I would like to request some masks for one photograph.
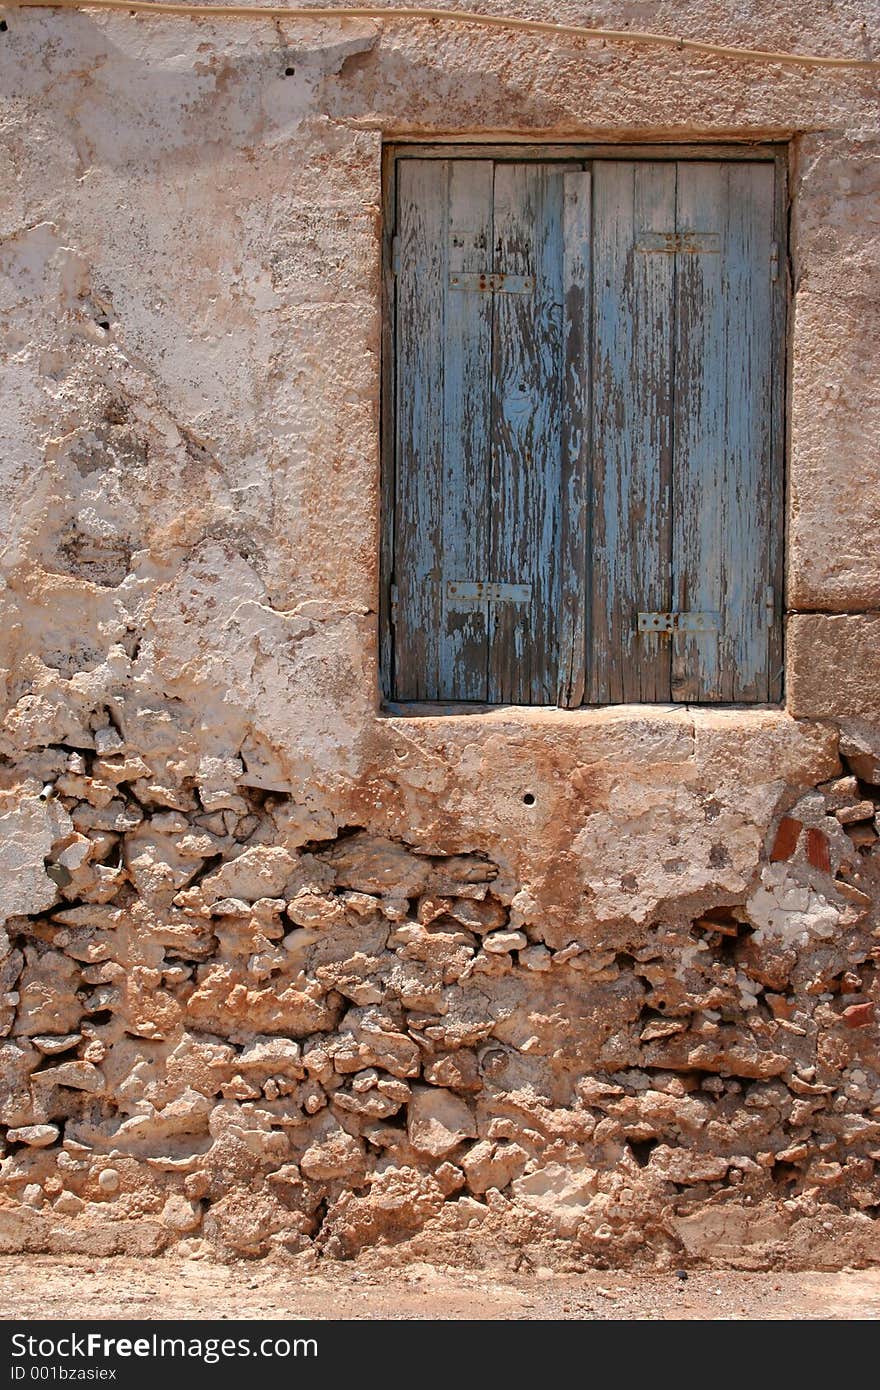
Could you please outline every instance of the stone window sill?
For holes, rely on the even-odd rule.
[[[396,722],[420,724],[424,722],[466,724],[476,727],[493,726],[558,729],[565,728],[583,730],[610,725],[656,723],[696,725],[709,728],[727,727],[741,731],[761,729],[795,721],[785,706],[776,704],[750,705],[638,704],[603,706],[583,706],[571,709],[542,706],[495,705],[407,702],[386,702],[380,709],[378,717]]]

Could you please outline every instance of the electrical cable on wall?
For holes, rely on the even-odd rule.
[[[387,21],[457,24],[640,46],[657,46],[744,61],[825,68],[880,69],[880,61],[875,59],[788,52],[714,44],[708,41],[652,32],[605,29],[468,10],[388,6],[293,7],[265,5],[201,4],[175,0],[24,0],[24,3],[0,6],[6,9],[42,8],[113,11],[134,14],[212,19],[231,18],[282,20],[330,20],[342,18],[365,18]]]

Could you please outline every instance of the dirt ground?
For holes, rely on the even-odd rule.
[[[182,1259],[85,1259],[34,1256],[0,1258],[0,1317],[5,1320],[93,1319],[99,1308],[103,1317],[131,1319],[422,1319],[757,1320],[876,1319],[880,1314],[880,1271],[745,1273],[729,1271],[691,1271],[689,1276],[606,1271],[575,1275],[494,1276],[415,1264],[405,1269],[363,1270],[353,1266],[334,1266],[290,1280],[290,1271],[271,1261],[225,1265]]]

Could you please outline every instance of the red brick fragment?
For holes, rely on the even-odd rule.
[[[784,816],[779,823],[770,856],[771,862],[778,862],[790,859],[797,846],[802,828],[802,822],[792,817]]]
[[[806,853],[808,861],[812,866],[821,871],[827,873],[831,873],[830,847],[827,837],[819,830],[815,828],[809,828],[807,832],[806,845]]]
[[[766,993],[765,998],[775,1019],[790,1020],[794,1011],[794,1006],[792,1002],[784,996],[776,993]]]
[[[866,1002],[849,1006],[843,1010],[842,1015],[847,1027],[853,1029],[867,1027],[872,1024],[874,1015],[874,1003]]]

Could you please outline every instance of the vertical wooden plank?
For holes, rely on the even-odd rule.
[[[439,697],[448,700],[485,701],[488,696],[488,640],[486,604],[448,600],[447,581],[475,582],[486,578],[490,527],[489,462],[492,295],[472,290],[450,289],[447,276],[444,345],[442,583],[443,627],[440,640]],[[448,238],[448,271],[479,272],[488,270],[492,251],[493,163],[485,160],[455,160],[450,163]]]
[[[382,315],[382,360],[380,413],[381,435],[380,543],[378,612],[379,616],[379,685],[381,697],[386,700],[394,697],[394,666],[391,591],[394,558],[393,554],[395,491],[394,451],[395,447],[395,366],[394,335],[396,290],[393,260],[393,243],[396,221],[396,195],[397,173],[393,151],[386,145],[382,158],[383,202],[382,265],[383,296]]]
[[[557,697],[558,568],[560,503],[560,361],[562,305],[562,169],[551,165],[512,163],[495,165],[495,272],[535,278],[531,294],[499,292],[493,296],[492,524],[490,579],[495,582],[532,586],[529,603],[494,603],[490,605],[489,699],[498,703],[553,704]]]
[[[561,412],[561,549],[558,702],[560,706],[576,706],[584,702],[588,589],[587,582],[590,492],[588,475],[590,402],[589,349],[591,286],[591,172],[574,169],[563,175],[563,320]]]
[[[710,702],[767,700],[769,692],[769,621],[766,590],[771,582],[770,487],[772,426],[771,245],[773,238],[773,167],[764,163],[679,163],[677,231],[720,233],[719,253],[680,251],[676,256],[676,349],[673,526],[673,607],[720,614],[717,632],[676,633],[673,637],[672,688],[674,699]]]
[[[448,277],[447,244],[449,193],[449,161],[402,159],[398,165],[397,241],[398,247],[396,338],[396,413],[397,417],[394,570],[397,598],[393,608],[395,670],[394,695],[399,700],[435,699],[439,686],[439,636],[441,629],[444,343],[445,283]]]
[[[788,205],[787,155],[778,152],[774,161],[774,237],[776,252],[771,279],[771,364],[772,382],[771,405],[770,552],[770,586],[773,596],[773,609],[770,615],[768,662],[768,701],[780,701],[783,693],[784,654],[783,649],[785,497],[785,405],[787,394],[786,366],[787,314],[791,289],[787,239]]]
[[[591,623],[588,698],[594,704],[668,700],[670,696],[669,638],[653,633],[637,633],[637,612],[669,610],[671,415],[674,262],[671,254],[638,248],[640,234],[675,230],[675,165],[668,162],[596,161],[593,182],[593,342]]]

